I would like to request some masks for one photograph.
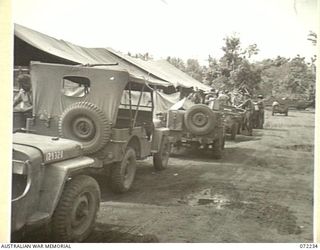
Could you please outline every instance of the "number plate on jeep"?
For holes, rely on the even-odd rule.
[[[46,161],[51,161],[61,159],[63,158],[63,152],[61,149],[60,151],[48,152],[46,155]]]

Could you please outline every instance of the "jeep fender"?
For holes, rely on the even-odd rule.
[[[130,147],[134,149],[136,154],[137,158],[140,158],[141,152],[141,143],[137,136],[132,136],[128,142],[126,146],[126,148]]]
[[[108,143],[104,150],[101,153],[101,158],[103,158],[103,163],[104,165],[108,165],[112,163],[122,161],[124,155],[127,148],[128,147],[130,147],[134,149],[138,158],[140,158],[141,154],[141,141],[138,136],[134,135],[127,138],[126,138],[122,140],[112,140],[111,143]]]
[[[65,184],[76,172],[97,166],[98,163],[92,158],[83,156],[59,162],[53,163],[49,165],[45,166],[45,171],[44,175],[43,184],[41,188],[39,203],[39,211],[47,214],[51,217],[57,205],[63,190]]]
[[[158,152],[160,149],[163,136],[169,136],[169,134],[170,130],[167,128],[155,128],[153,135],[152,140],[151,152],[154,153]]]

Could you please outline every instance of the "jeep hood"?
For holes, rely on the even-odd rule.
[[[17,145],[21,145],[30,147],[38,149],[42,154],[44,163],[51,163],[80,156],[82,153],[82,148],[81,143],[71,140],[55,137],[46,136],[33,134],[23,133],[14,133],[13,136],[13,146]]]

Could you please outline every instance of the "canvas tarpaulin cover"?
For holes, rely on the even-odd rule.
[[[59,117],[65,109],[73,103],[77,102],[86,101],[94,104],[98,107],[105,111],[106,118],[111,122],[115,124],[118,109],[123,91],[128,81],[128,75],[127,71],[96,68],[90,68],[90,70],[82,67],[65,65],[35,63],[31,63],[31,78],[34,85],[33,99],[34,103],[33,114],[39,116],[50,118]],[[89,92],[85,95],[81,97],[74,97],[63,95],[63,80],[65,76],[81,77],[89,79],[91,83]]]
[[[140,60],[121,53],[109,48],[87,48],[62,40],[57,39],[15,23],[14,30],[14,34],[17,39],[17,43],[15,44],[15,61],[19,61],[19,56],[27,57],[30,61],[35,60],[33,54],[25,47],[33,47],[48,54],[53,55],[61,59],[65,59],[65,64],[75,64],[79,63],[84,64],[111,64],[118,63],[120,68],[125,69],[129,72],[130,77],[135,80],[140,80],[140,82],[147,80],[149,84],[159,85],[163,87],[171,86],[189,88],[194,87],[206,91],[210,89],[210,87],[201,83],[175,67],[165,60],[147,61]],[[42,62],[53,62],[51,61],[46,61],[46,56],[42,54],[41,58]],[[25,54],[30,53],[29,56]]]
[[[153,92],[154,110],[153,115],[156,116],[156,114],[165,112],[171,108],[175,103],[179,102],[180,93],[166,94],[157,90]],[[143,93],[136,91],[131,91],[131,104],[136,106],[139,102],[139,98],[140,100],[140,106],[139,110],[151,111],[152,104],[151,103],[151,97],[150,92],[141,92]],[[129,93],[128,91],[124,91],[121,102],[120,108],[129,108]],[[131,109],[135,110],[135,106]]]
[[[180,93],[166,94],[159,91],[155,91],[154,94],[154,101],[155,105],[154,114],[162,113],[168,111],[173,105],[179,101]]]
[[[138,58],[133,58],[129,56],[115,50],[111,48],[107,48],[109,52],[111,52],[121,58],[142,69],[143,69],[149,73],[149,76],[155,76],[174,85],[175,87],[179,87],[190,88],[195,87],[204,91],[209,91],[210,87],[198,81],[180,70],[165,60],[151,60],[145,61]]]
[[[46,52],[40,56],[41,62],[58,63],[46,57],[46,53],[60,58],[59,63],[62,61],[65,64],[113,64],[118,63],[119,67],[128,71],[131,79],[143,82],[146,78],[151,84],[158,85],[165,87],[172,85],[172,84],[150,75],[142,69],[114,55],[104,48],[88,48],[76,45],[66,41],[57,39],[15,23],[14,30],[14,34],[16,39],[15,45],[15,61],[20,62],[19,57],[27,57],[29,62],[34,61],[35,56],[29,48],[32,47],[44,52]],[[37,56],[35,60],[39,60]]]

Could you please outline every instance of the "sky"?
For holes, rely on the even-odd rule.
[[[318,32],[317,0],[89,0],[12,0],[13,22],[14,22],[54,37],[61,39],[86,47],[110,47],[125,53],[149,53],[156,59],[166,58],[167,56],[178,57],[183,59],[194,58],[199,60],[201,64],[205,64],[209,54],[218,60],[223,54],[221,48],[225,37],[235,34],[239,36],[243,47],[256,43],[260,51],[254,60],[261,60],[278,56],[293,57],[299,54],[308,58],[316,54],[316,49],[307,38],[310,30]]]

